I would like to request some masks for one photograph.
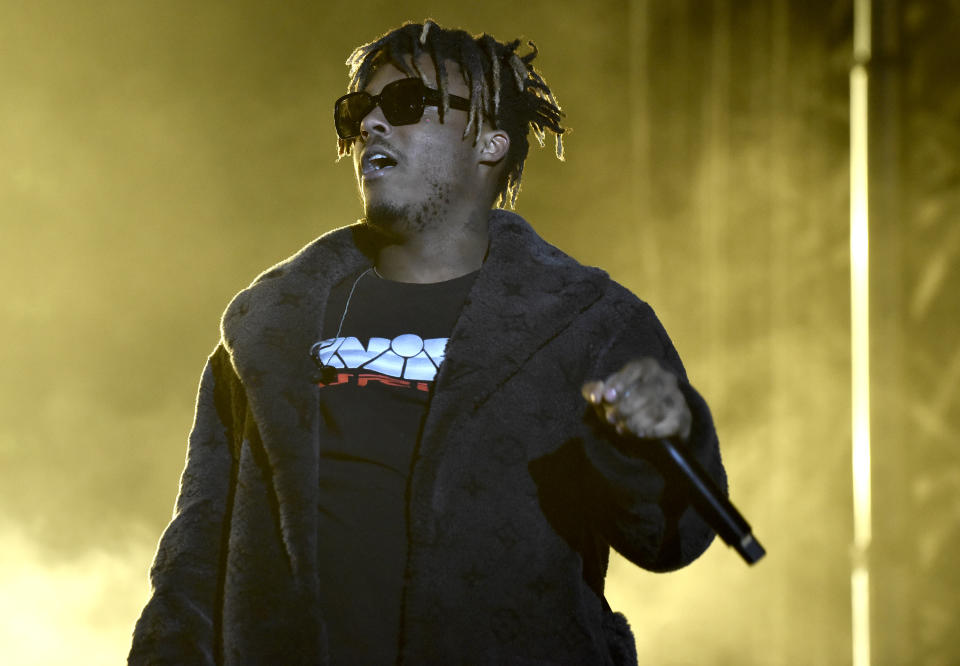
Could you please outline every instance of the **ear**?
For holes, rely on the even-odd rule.
[[[507,155],[510,145],[510,140],[509,136],[505,131],[498,129],[491,129],[482,134],[478,143],[479,155],[479,163],[489,166],[494,166],[502,161]]]

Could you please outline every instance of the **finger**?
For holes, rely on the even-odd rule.
[[[585,400],[595,405],[600,403],[604,387],[604,382],[596,380],[584,383],[581,389],[581,392]]]
[[[647,430],[649,437],[658,438],[664,438],[679,437],[682,441],[687,441],[690,435],[692,424],[692,417],[688,409],[680,409],[666,415]]]
[[[661,421],[673,414],[678,415],[686,409],[682,394],[678,391],[662,394],[660,389],[645,384],[633,390],[628,389],[624,397],[612,406],[618,419],[629,419],[634,413],[645,412],[656,421]]]
[[[651,362],[651,367],[644,370],[638,381],[638,385],[649,387],[661,395],[665,395],[674,390],[677,386],[677,379],[675,375],[664,369],[653,359],[647,359]]]
[[[635,359],[629,362],[622,368],[608,377],[604,384],[604,388],[603,399],[609,402],[613,402],[622,394],[626,387],[632,384],[640,382],[645,375],[650,373],[651,369],[650,363],[656,365],[656,361],[651,358]]]
[[[649,356],[631,361],[619,371],[610,376],[606,383],[605,400],[615,400],[629,390],[632,385],[651,384],[657,386],[663,386],[669,382],[669,378],[676,379],[673,375],[662,368],[656,359]]]
[[[618,418],[627,419],[633,414],[649,408],[651,405],[659,400],[659,396],[653,388],[642,384],[629,386],[617,401],[611,404],[610,407],[616,414]]]
[[[601,416],[603,419],[612,424],[616,423],[621,419],[617,411],[615,404],[603,404],[600,408],[602,412]]]
[[[670,412],[682,409],[685,405],[685,400],[682,393],[677,386],[664,385],[677,382],[675,377],[665,371],[663,373],[645,383],[631,385],[624,389],[620,398],[614,405],[619,415],[628,418],[631,413],[649,408],[660,414],[661,419]]]
[[[666,438],[677,437],[681,435],[683,430],[679,419],[675,414],[669,417],[661,420],[648,429],[648,437],[653,438]]]
[[[655,436],[654,433],[658,425],[662,420],[662,412],[656,411],[649,407],[631,414],[625,420],[621,421],[626,425],[630,432],[641,438],[647,438]]]

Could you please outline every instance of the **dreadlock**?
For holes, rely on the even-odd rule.
[[[510,146],[498,185],[496,206],[514,208],[519,193],[525,160],[529,149],[528,135],[531,128],[540,146],[544,147],[547,130],[555,134],[557,159],[564,160],[562,134],[568,130],[560,125],[563,113],[553,93],[532,64],[539,52],[533,42],[528,42],[531,52],[521,57],[517,52],[521,39],[503,44],[487,34],[473,36],[462,30],[443,28],[428,18],[423,24],[406,23],[376,40],[355,49],[346,61],[349,71],[348,93],[359,91],[366,85],[377,67],[389,62],[411,76],[429,82],[417,63],[418,55],[428,54],[435,66],[442,103],[438,110],[441,123],[449,107],[447,60],[459,64],[470,93],[470,107],[464,139],[474,132],[474,144],[479,140],[485,118],[495,128],[505,130],[510,137]],[[350,154],[354,140],[338,139],[338,158]]]

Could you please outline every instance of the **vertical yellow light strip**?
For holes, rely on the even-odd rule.
[[[852,648],[853,666],[870,666],[870,616],[868,555],[871,538],[870,387],[869,289],[868,124],[868,67],[871,55],[871,0],[854,0],[854,62],[850,77],[850,178],[851,217],[850,224],[851,302],[852,451],[854,535],[851,581]]]

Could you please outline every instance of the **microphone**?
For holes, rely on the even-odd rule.
[[[696,459],[689,455],[682,446],[669,439],[664,438],[652,442],[661,449],[669,463],[682,475],[687,484],[693,506],[704,519],[728,545],[734,548],[748,564],[752,565],[764,556],[766,551],[754,537],[750,525],[722,492]]]

